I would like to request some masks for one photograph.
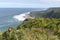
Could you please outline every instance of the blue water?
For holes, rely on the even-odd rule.
[[[23,22],[20,21],[16,21],[18,20],[13,19],[13,15],[14,16],[18,14],[21,14],[25,12],[29,12],[38,10],[42,10],[44,8],[0,8],[0,31],[2,31],[7,30],[9,26],[11,26],[15,28],[20,24]]]

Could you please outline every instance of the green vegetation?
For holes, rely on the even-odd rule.
[[[48,8],[47,10],[37,11],[30,12],[32,13],[29,15],[33,16],[38,17],[50,18],[60,18],[60,8]]]
[[[17,29],[13,29],[10,31],[8,30],[1,34],[3,35],[0,35],[0,40],[60,40],[60,18],[36,18],[34,19],[26,19],[22,24],[17,27]]]

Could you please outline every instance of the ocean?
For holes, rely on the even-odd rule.
[[[13,18],[14,16],[22,14],[26,12],[39,11],[45,9],[43,8],[0,8],[0,32],[3,31],[7,30],[9,26],[11,26],[15,28],[18,28],[16,27],[24,21],[19,21]]]

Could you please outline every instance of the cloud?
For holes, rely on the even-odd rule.
[[[9,7],[16,8],[14,7],[21,8],[42,8],[55,7],[60,7],[60,0],[3,0],[1,1],[0,2],[0,7]]]
[[[47,3],[56,3],[60,2],[60,0],[40,0],[41,3],[44,3],[42,2]]]
[[[47,8],[50,7],[46,4],[42,4],[34,3],[10,3],[6,2],[8,3],[4,2],[6,3],[0,3],[0,8]]]
[[[57,3],[60,2],[60,0],[0,0],[0,2],[10,2],[15,3],[13,2],[18,3],[43,3],[54,2],[54,3],[57,2]]]

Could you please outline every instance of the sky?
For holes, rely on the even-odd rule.
[[[43,8],[56,7],[60,7],[60,0],[0,0],[0,8]]]

